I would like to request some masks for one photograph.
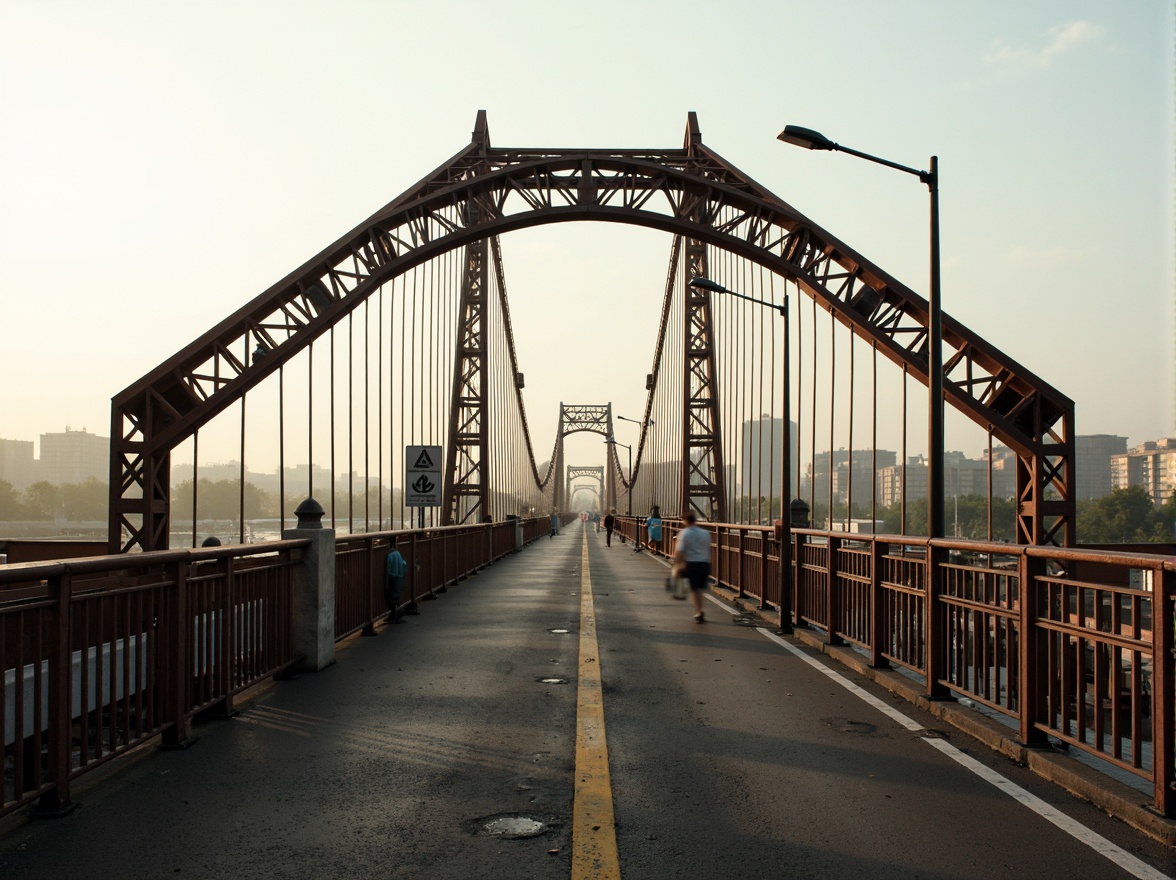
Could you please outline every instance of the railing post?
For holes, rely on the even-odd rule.
[[[48,675],[49,693],[47,742],[48,752],[48,771],[54,786],[39,799],[34,815],[38,818],[57,817],[73,811],[78,805],[70,800],[71,721],[70,704],[71,671],[70,624],[72,592],[72,576],[68,570],[52,581],[50,586],[54,610],[54,624],[48,656]],[[39,753],[33,763],[37,775],[27,782],[30,787],[40,785],[41,757]]]
[[[932,700],[942,700],[950,698],[950,692],[940,681],[943,677],[945,656],[944,629],[940,622],[939,597],[941,593],[940,574],[942,562],[946,555],[946,550],[934,545],[929,541],[926,546],[925,559],[925,575],[924,595],[925,599],[926,665],[926,677],[925,696]]]
[[[222,594],[225,600],[218,619],[219,644],[220,648],[216,670],[216,686],[223,696],[202,713],[201,717],[225,719],[237,714],[233,704],[233,685],[237,679],[236,672],[239,659],[237,655],[235,634],[241,631],[242,621],[236,617],[237,607],[235,586],[235,557],[224,558],[225,570]]]
[[[155,634],[167,656],[163,701],[169,726],[163,731],[161,749],[185,749],[196,741],[191,735],[187,711],[189,704],[191,645],[190,639],[192,623],[188,610],[188,576],[190,564],[186,559],[177,562],[175,583],[172,589],[172,601],[168,604],[169,614]]]
[[[1017,700],[1019,711],[1019,733],[1021,744],[1028,746],[1043,746],[1049,742],[1045,733],[1037,728],[1036,724],[1043,714],[1043,704],[1046,691],[1048,670],[1042,667],[1036,618],[1037,577],[1045,572],[1045,560],[1023,553],[1018,557],[1019,603],[1018,611],[1019,649],[1018,654],[1019,670],[1016,683],[1018,689]]]
[[[746,561],[745,557],[746,547],[745,541],[746,535],[746,529],[738,529],[738,589],[737,596],[742,599],[746,596],[745,584],[746,572]]]
[[[282,531],[282,539],[308,539],[310,543],[305,549],[302,564],[293,569],[293,652],[301,658],[298,669],[308,671],[318,671],[335,662],[335,590],[336,538],[334,529],[325,529],[320,525],[324,510],[312,497],[301,503],[295,512],[298,518],[296,528]]]
[[[1152,707],[1155,803],[1156,812],[1169,817],[1176,816],[1176,719],[1176,592],[1176,572],[1158,566],[1154,573],[1152,621],[1153,639],[1153,670]]]
[[[792,536],[793,545],[790,564],[793,568],[793,583],[791,600],[793,605],[794,615],[794,626],[799,627],[807,625],[804,619],[805,609],[803,600],[805,587],[804,579],[803,554],[807,536],[793,531]],[[787,539],[787,531],[781,537],[781,542]],[[787,614],[787,609],[782,609],[783,614]],[[784,564],[782,555],[780,565]],[[785,597],[781,597],[782,604]]]
[[[826,608],[827,644],[832,645],[842,644],[842,639],[836,634],[837,624],[839,617],[840,595],[837,586],[838,562],[838,552],[842,543],[841,539],[830,535],[827,544],[827,585]]]
[[[768,565],[769,531],[760,530],[760,596],[759,609],[763,610],[768,607],[767,596],[769,580],[768,575]],[[788,611],[782,607],[784,596],[780,597],[782,616]],[[781,534],[781,545],[784,538]]]
[[[373,637],[377,635],[375,628],[375,620],[377,616],[376,583],[377,569],[376,562],[376,540],[365,534],[364,542],[366,548],[365,573],[367,612],[367,621],[364,625],[361,635],[367,637]]]
[[[876,668],[889,668],[889,661],[885,655],[885,648],[889,645],[890,621],[883,584],[883,561],[889,549],[889,545],[874,538],[870,543],[870,586],[869,590],[870,638],[870,664]]]

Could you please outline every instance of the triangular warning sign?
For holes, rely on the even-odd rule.
[[[423,448],[414,465],[414,469],[433,470],[435,467],[428,453],[427,449]]]

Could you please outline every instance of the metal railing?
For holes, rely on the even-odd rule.
[[[0,784],[0,816],[35,800],[48,812],[68,808],[70,781],[152,737],[162,735],[166,744],[179,745],[187,740],[190,718],[203,711],[231,712],[233,695],[294,663],[290,635],[292,573],[306,540],[255,545],[114,556],[0,567],[0,736],[4,749],[4,774]]]
[[[390,610],[384,595],[385,560],[391,551],[398,550],[408,564],[408,573],[396,610],[415,607],[417,601],[430,597],[519,548],[519,532],[524,545],[548,533],[547,517],[521,520],[416,530],[398,530],[341,536],[336,542],[335,632],[337,640],[362,630],[370,633],[377,621],[387,616]]]
[[[804,529],[793,530],[793,620],[822,631],[828,644],[852,644],[867,653],[874,667],[902,667],[921,683],[928,698],[964,697],[1012,720],[1023,745],[1045,745],[1049,737],[1151,782],[1158,813],[1176,816],[1176,638],[1176,560],[1172,556],[912,537],[862,535]],[[718,583],[765,607],[779,608],[779,538],[771,527],[708,523],[712,538],[712,574]],[[669,556],[681,524],[667,520],[657,551]],[[631,539],[636,522],[627,519],[621,528]]]
[[[4,748],[3,777],[0,781],[0,816],[36,801],[46,813],[68,808],[71,780],[153,737],[162,736],[165,746],[186,743],[191,719],[199,713],[230,715],[235,695],[296,663],[292,636],[294,571],[308,540],[98,557],[0,567],[0,739]],[[410,566],[401,608],[437,592],[548,532],[545,517],[491,524],[342,536],[336,543],[336,639],[371,626],[388,611],[383,589],[385,559],[391,549],[399,549]]]

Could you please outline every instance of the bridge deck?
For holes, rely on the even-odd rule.
[[[586,547],[599,650],[583,662],[599,664],[619,868],[624,877],[1159,877],[1172,869],[1171,852],[1005,760],[866,680],[853,679],[873,705],[815,666],[853,677],[794,641],[784,644],[711,602],[706,624],[693,623],[689,603],[673,602],[663,589],[665,565],[576,525],[488,568],[376,638],[357,638],[342,648],[336,666],[256,693],[235,719],[200,724],[197,745],[183,752],[147,752],[78,787],[83,808],[62,821],[27,824],[14,817],[0,840],[0,873],[5,877],[223,877],[568,878],[580,854],[572,826],[577,783],[591,768],[576,767],[582,557]],[[1043,801],[1032,810],[961,764],[950,745]],[[1128,851],[1102,854],[1041,816],[1049,807]],[[513,840],[487,834],[485,826],[501,816],[534,819],[546,825],[540,836]]]

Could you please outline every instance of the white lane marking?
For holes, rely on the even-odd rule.
[[[946,755],[1070,835],[1093,849],[1117,865],[1125,871],[1142,880],[1172,880],[1168,876],[1140,860],[1103,837],[1014,783],[940,739],[923,738],[926,743]]]
[[[948,742],[936,738],[922,737],[924,742],[943,753],[1073,837],[1096,851],[1130,874],[1142,880],[1173,880],[1169,876],[1152,867],[1021,787],[972,758],[964,754]],[[907,729],[914,731],[926,729],[922,725],[868,693],[836,671],[829,668],[771,631],[761,627],[758,631],[770,640],[786,649]]]
[[[883,702],[847,679],[836,671],[825,666],[769,630],[761,627],[758,631],[772,641],[793,653],[814,668],[827,676],[876,709],[894,720],[907,729],[913,731],[925,730],[925,726],[920,724],[891,706]]]
[[[704,597],[708,599],[713,603],[729,614],[734,616],[740,613],[739,610],[728,605],[708,592],[704,592]]]

